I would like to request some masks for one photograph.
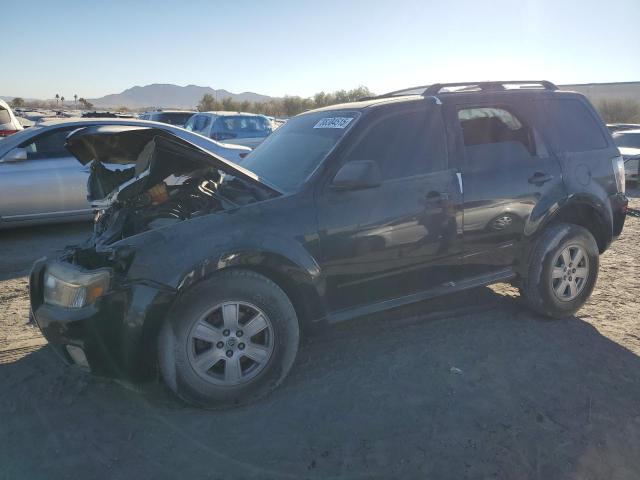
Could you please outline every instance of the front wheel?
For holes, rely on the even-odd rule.
[[[299,344],[299,326],[293,306],[284,292],[271,280],[254,272],[241,270],[231,270],[219,274],[195,286],[179,299],[159,337],[159,361],[161,374],[168,387],[185,401],[201,406],[239,405],[258,398],[275,388],[284,378],[293,364]]]
[[[572,315],[584,304],[592,292],[597,279],[599,264],[599,250],[593,235],[583,227],[572,224],[558,224],[550,227],[541,236],[534,245],[531,253],[527,275],[522,279],[521,292],[528,306],[539,313],[552,318],[560,318]]]

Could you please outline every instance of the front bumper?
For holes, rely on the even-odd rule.
[[[148,378],[155,370],[156,337],[175,295],[173,290],[142,282],[128,283],[116,283],[110,291],[91,305],[75,309],[45,304],[43,300],[43,277],[47,262],[45,258],[35,263],[30,276],[30,300],[33,319],[53,349],[68,363],[87,368],[94,374],[136,381]],[[82,361],[82,356],[86,357],[86,363]]]

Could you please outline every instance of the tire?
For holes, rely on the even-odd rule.
[[[219,407],[245,404],[264,396],[279,385],[288,373],[295,359],[299,343],[299,325],[293,306],[284,292],[271,280],[255,272],[243,270],[228,270],[195,285],[178,300],[158,338],[158,350],[160,371],[165,384],[179,397],[189,403],[202,407]],[[226,327],[227,321],[232,322],[235,314],[237,329],[235,333]],[[243,334],[241,329],[254,330],[266,324],[257,334]],[[249,325],[253,319],[260,321]]]
[[[544,316],[555,319],[571,316],[577,312],[591,295],[597,279],[599,264],[599,250],[593,235],[586,229],[578,225],[562,223],[550,226],[533,245],[530,251],[527,275],[522,279],[520,291],[528,307]],[[565,262],[567,258],[573,260],[580,250],[584,259],[573,265],[573,261]]]

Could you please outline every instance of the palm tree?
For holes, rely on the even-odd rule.
[[[64,106],[64,102],[65,100],[64,96],[61,96],[60,100],[61,100],[62,105]]]
[[[56,105],[58,105],[58,101],[60,97],[59,94],[56,94],[55,97],[56,101]]]
[[[74,94],[74,108],[77,108],[77,101],[78,97],[77,94]]]

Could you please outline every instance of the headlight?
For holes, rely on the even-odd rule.
[[[619,156],[612,159],[612,163],[617,189],[619,193],[625,193],[625,175],[623,157]]]
[[[108,290],[111,276],[110,271],[106,269],[101,269],[89,272],[81,271],[72,266],[58,263],[54,263],[47,266],[44,276],[44,301],[48,304],[72,308],[80,308],[92,303]]]

